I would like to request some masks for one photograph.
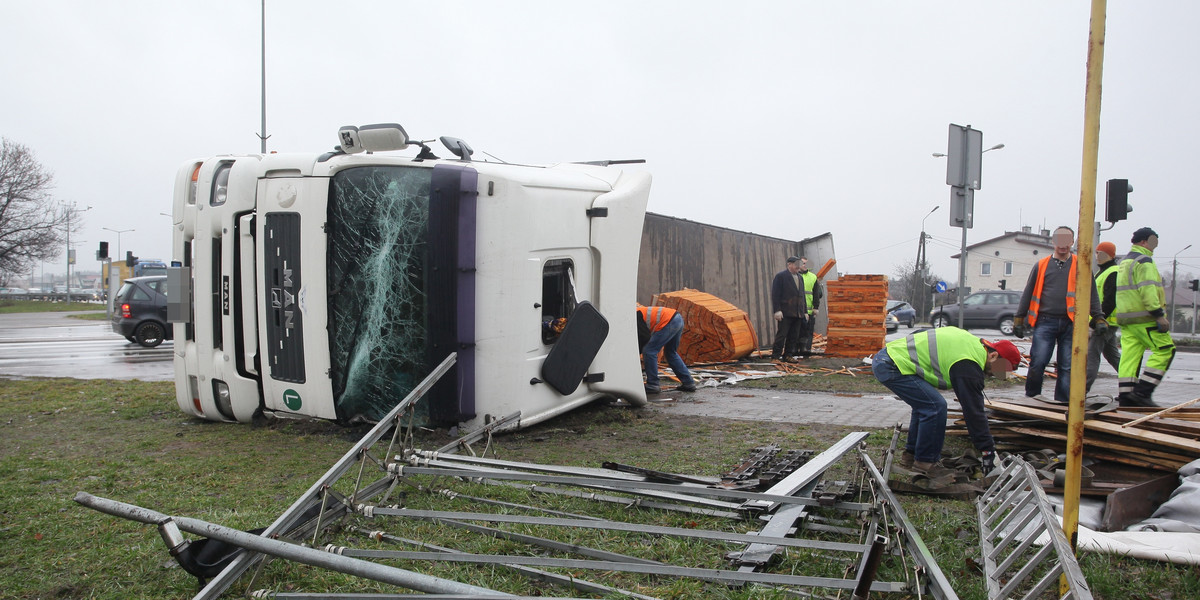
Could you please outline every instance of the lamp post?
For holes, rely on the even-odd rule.
[[[67,304],[71,304],[71,288],[70,284],[71,266],[74,261],[74,257],[72,253],[70,240],[71,224],[71,218],[76,209],[73,202],[66,212],[66,236],[67,254],[66,277],[66,300]],[[89,206],[78,212],[85,212],[93,207]]]
[[[958,326],[963,329],[964,323],[963,296],[966,279],[966,266],[967,254],[966,250],[967,230],[970,226],[966,211],[962,216],[962,238],[959,257],[959,276],[957,286],[958,318]],[[974,187],[967,186],[968,159],[962,156],[959,162],[962,170],[955,183],[951,183],[951,174],[948,172],[947,183],[952,185],[952,194],[958,194],[965,197],[963,204],[964,211],[968,210],[973,204],[973,189],[979,189],[978,181]],[[979,135],[978,139],[981,145],[982,139],[982,134],[968,126],[964,130],[964,135],[960,138],[963,152],[968,150],[968,139],[972,131]],[[981,169],[981,155],[987,152],[1004,148],[1006,144],[1000,143],[980,151],[977,168]],[[956,143],[954,133],[957,126],[951,124],[951,142]],[[949,154],[935,152],[931,155],[936,158],[949,157]],[[951,210],[955,212],[951,218],[953,223],[957,211],[952,201]]]
[[[1001,149],[1005,147],[1005,144],[1001,143],[985,149],[980,153],[985,153],[989,151]],[[936,158],[941,158],[949,156],[944,153],[932,153],[932,156]]]
[[[925,266],[925,221],[931,214],[941,207],[937,205],[926,214],[922,221],[920,237],[917,256],[914,267],[915,269],[913,280],[913,294],[910,296],[917,302],[914,308],[919,316],[924,317],[927,311],[925,300],[928,296],[928,292],[925,288],[926,283]]]
[[[1172,275],[1172,294],[1170,308],[1171,312],[1169,320],[1170,326],[1170,331],[1174,332],[1175,308],[1175,300],[1177,281],[1177,259],[1178,255],[1192,246],[1193,245],[1189,244],[1174,255],[1172,262],[1173,266]]]
[[[121,233],[132,232],[136,230],[134,229],[121,230],[104,227],[100,228],[115,233],[118,235],[118,240],[117,253],[116,255],[119,259],[122,255],[121,244]]]

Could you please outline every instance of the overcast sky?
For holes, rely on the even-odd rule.
[[[961,230],[950,226],[944,158],[949,123],[970,125],[984,133],[984,148],[1003,142],[1006,148],[986,153],[969,245],[1021,228],[1079,224],[1089,1],[780,1],[441,2],[266,0],[267,133],[271,152],[321,152],[332,148],[339,125],[400,122],[413,138],[461,137],[476,149],[508,161],[537,163],[642,158],[654,181],[649,208],[652,212],[793,240],[832,232],[841,272],[894,274],[897,264],[915,259],[923,216],[931,239],[928,254],[934,272],[954,280]],[[77,244],[80,269],[93,269],[96,241],[109,240],[115,254],[118,228],[123,249],[145,258],[170,258],[171,187],[176,169],[190,158],[260,151],[261,0],[0,1],[0,36],[7,49],[0,63],[0,135],[31,148],[56,178],[56,197],[89,207]],[[1126,251],[1132,230],[1149,225],[1159,232],[1158,264],[1166,271],[1177,252],[1180,273],[1200,273],[1200,210],[1195,193],[1199,129],[1200,3],[1189,0],[1114,1],[1108,11],[1096,214],[1103,216],[1105,179],[1128,178],[1134,186],[1132,217],[1101,236]],[[65,256],[45,269],[62,272]]]

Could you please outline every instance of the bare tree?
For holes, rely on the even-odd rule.
[[[917,312],[918,319],[926,319],[932,307],[931,296],[931,284],[941,278],[937,275],[932,273],[926,264],[924,270],[920,269],[915,261],[906,261],[895,265],[889,287],[889,295],[890,299],[907,300]]]
[[[55,200],[51,193],[54,176],[39,163],[31,150],[25,146],[3,138],[0,150],[0,274],[8,275],[29,273],[35,261],[58,255],[63,249],[70,206]],[[73,218],[70,222],[73,227],[79,226],[79,218]]]

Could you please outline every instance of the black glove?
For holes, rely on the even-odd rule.
[[[1165,318],[1159,318],[1156,323],[1158,332],[1163,333],[1169,333],[1170,329],[1170,325]]]
[[[1106,320],[1102,319],[1093,319],[1091,324],[1094,331],[1098,333],[1104,333],[1108,331],[1109,325]]]
[[[981,467],[982,472],[985,477],[991,473],[995,468],[995,454],[994,450],[991,450],[982,452],[981,459],[982,464]]]
[[[1013,320],[1013,336],[1020,338],[1024,338],[1026,333],[1025,328],[1024,319],[1016,316]]]

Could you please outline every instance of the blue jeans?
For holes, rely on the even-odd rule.
[[[1025,388],[1027,397],[1041,394],[1043,389],[1044,372],[1057,348],[1057,380],[1055,386],[1054,401],[1065,405],[1069,402],[1073,328],[1073,322],[1070,318],[1045,315],[1039,315],[1033,330],[1028,371]]]
[[[912,408],[906,446],[906,450],[913,454],[917,462],[936,462],[940,460],[944,443],[947,420],[947,402],[937,389],[919,376],[902,374],[884,349],[878,352],[872,361],[872,370],[878,381],[892,391]]]
[[[679,345],[684,326],[684,320],[680,314],[676,313],[666,326],[652,334],[649,340],[642,349],[643,364],[646,375],[646,388],[650,390],[660,390],[660,380],[658,372],[658,355],[660,351],[664,352],[667,363],[684,386],[694,385],[694,381],[686,365],[678,352]]]

